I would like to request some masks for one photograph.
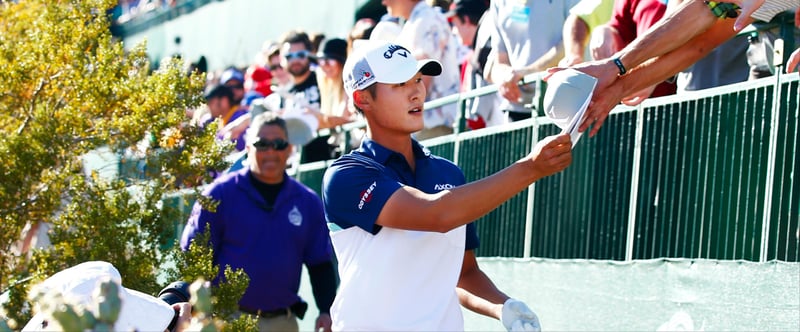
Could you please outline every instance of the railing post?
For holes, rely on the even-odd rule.
[[[632,261],[635,238],[636,218],[636,212],[638,201],[638,186],[640,178],[641,159],[642,149],[643,129],[645,122],[644,106],[641,104],[637,106],[637,117],[632,161],[631,180],[631,189],[629,207],[626,242],[625,261]]]
[[[776,49],[775,61],[779,61],[775,69],[774,95],[770,123],[770,131],[766,169],[767,172],[765,181],[764,212],[762,220],[761,240],[759,262],[766,262],[767,258],[770,237],[769,235],[772,204],[772,194],[774,189],[775,171],[775,167],[777,151],[778,130],[780,115],[781,87],[781,70],[783,70],[781,54],[782,50]]]
[[[530,258],[531,254],[533,231],[533,214],[534,204],[535,188],[536,182],[535,182],[528,186],[528,192],[526,205],[525,224],[525,229],[523,249],[524,251],[522,257],[525,258]],[[539,124],[538,117],[534,115],[532,118],[533,123],[532,128],[532,145],[535,145],[539,139]]]
[[[459,91],[458,98],[456,103],[458,111],[457,114],[458,114],[455,120],[454,133],[454,143],[453,160],[455,163],[460,165],[460,151],[461,133],[465,131],[464,124],[466,117],[465,115],[466,111],[466,105],[464,96]]]
[[[543,73],[536,73],[525,76],[520,84],[524,84],[535,83],[536,89],[536,102],[536,112],[532,111],[531,118],[533,122],[532,131],[532,147],[540,140],[539,133],[539,126],[540,128],[538,113],[542,108],[544,96],[544,82],[542,79]],[[533,216],[535,189],[535,182],[528,187],[528,192],[526,205],[525,226],[525,231],[523,247],[523,258],[530,258],[531,254],[533,231]]]

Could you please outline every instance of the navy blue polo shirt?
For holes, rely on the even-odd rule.
[[[315,192],[287,175],[273,206],[269,206],[252,182],[249,167],[235,172],[226,174],[216,180],[204,190],[203,195],[219,202],[215,212],[204,209],[196,202],[181,238],[181,249],[187,250],[192,240],[210,225],[211,241],[214,252],[213,262],[220,265],[220,271],[215,283],[224,273],[225,264],[234,269],[242,268],[249,276],[250,282],[238,305],[246,309],[267,311],[285,308],[301,300],[298,294],[303,264],[310,266],[332,261],[332,248],[320,198]]]
[[[403,186],[410,186],[430,194],[460,186],[466,182],[463,172],[451,161],[434,155],[412,138],[412,146],[417,172],[413,172],[402,154],[392,151],[365,137],[358,149],[339,158],[326,170],[323,180],[323,201],[327,221],[343,229],[358,227],[372,234],[377,234],[381,227],[375,223],[383,207],[394,192]],[[480,245],[474,223],[467,224],[465,250],[475,249]],[[414,218],[414,212],[409,212],[408,218]]]

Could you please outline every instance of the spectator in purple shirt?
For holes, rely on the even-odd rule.
[[[213,260],[220,268],[220,274],[214,282],[218,282],[226,266],[236,269],[243,269],[250,279],[250,283],[239,303],[239,312],[259,317],[259,331],[299,331],[296,317],[303,318],[307,305],[298,295],[302,266],[307,267],[316,304],[319,310],[315,331],[330,331],[331,321],[329,310],[336,293],[336,278],[332,261],[332,248],[320,198],[316,193],[285,173],[286,163],[292,151],[288,140],[285,120],[268,111],[256,116],[245,134],[246,148],[249,166],[237,171],[223,175],[206,188],[202,194],[218,203],[214,212],[196,202],[181,238],[181,249],[187,250],[195,237],[210,227],[210,245],[213,249]]]

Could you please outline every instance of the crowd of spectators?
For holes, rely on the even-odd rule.
[[[112,17],[114,21],[113,24],[123,24],[138,17],[161,10],[167,10],[176,7],[179,1],[180,0],[119,0],[117,5],[112,10]]]
[[[346,36],[329,35],[322,31],[305,31],[300,28],[287,31],[277,40],[252,41],[263,45],[249,64],[207,71],[204,58],[190,66],[207,74],[206,105],[187,112],[192,122],[203,127],[218,120],[218,139],[234,141],[235,152],[244,150],[243,135],[255,115],[267,111],[286,117],[294,150],[290,164],[306,163],[334,159],[358,147],[365,134],[365,130],[345,125],[364,118],[353,106],[343,87],[342,68],[349,54],[365,40],[384,40],[405,46],[416,59],[437,59],[442,65],[443,74],[433,77],[422,77],[427,89],[426,102],[493,84],[499,89],[496,93],[466,100],[465,114],[459,114],[456,103],[424,110],[425,128],[413,135],[419,141],[453,133],[458,130],[472,130],[501,125],[542,114],[534,101],[540,98],[534,83],[521,84],[524,77],[558,66],[581,68],[589,63],[613,58],[685,3],[695,4],[698,0],[556,0],[552,1],[472,0],[393,0],[382,2],[383,15],[356,20]],[[645,99],[673,94],[682,92],[709,88],[767,76],[775,71],[757,59],[767,57],[780,26],[774,23],[755,21],[750,39],[743,33],[721,45],[706,57],[684,68],[665,80],[625,95],[621,102],[630,105],[641,103]],[[115,11],[119,23],[145,13],[181,5],[178,0],[121,0]],[[795,14],[788,11],[777,16],[773,21],[789,16],[796,22]],[[795,28],[795,41],[789,45],[800,45],[800,29]],[[465,117],[466,128],[458,128],[460,115]]]

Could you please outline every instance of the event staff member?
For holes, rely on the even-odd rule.
[[[238,305],[241,312],[259,316],[259,331],[298,331],[297,317],[303,318],[307,305],[298,295],[303,263],[307,266],[313,292],[320,315],[316,321],[316,330],[330,331],[331,321],[328,312],[336,292],[336,284],[331,245],[320,199],[317,194],[285,173],[286,163],[291,152],[285,121],[269,111],[255,117],[245,135],[249,167],[219,177],[202,194],[219,203],[213,210],[196,202],[181,239],[181,248],[186,251],[195,237],[210,227],[210,243],[213,250],[213,260],[220,268],[219,280],[226,266],[236,269],[242,268],[251,280]]]

